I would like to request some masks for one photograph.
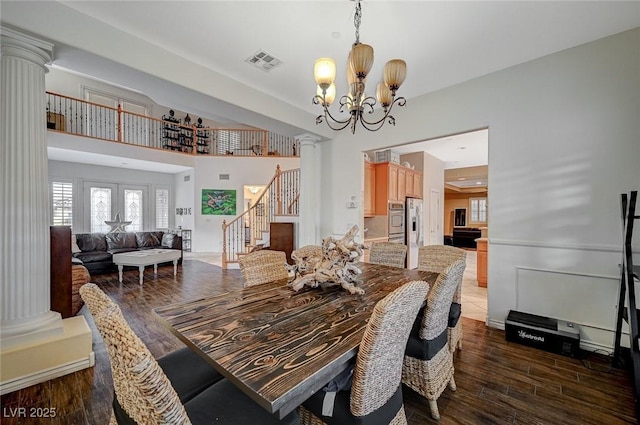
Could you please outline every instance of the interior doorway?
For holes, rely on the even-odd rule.
[[[365,160],[376,164],[378,157],[391,158],[398,158],[398,163],[405,166],[409,165],[422,173],[423,179],[422,198],[425,204],[424,212],[425,234],[424,243],[434,245],[452,243],[456,209],[465,210],[464,227],[456,227],[456,229],[468,228],[475,229],[483,228],[483,235],[488,234],[487,207],[488,203],[488,128],[484,128],[438,138],[372,150],[364,150]],[[478,287],[477,276],[477,253],[473,247],[464,247],[467,251],[467,265],[463,281],[463,316],[478,320],[485,321],[487,314],[487,288]],[[373,215],[365,224],[374,224],[378,216]],[[383,155],[376,155],[380,151],[391,151]],[[480,210],[479,206],[485,206],[484,210]]]

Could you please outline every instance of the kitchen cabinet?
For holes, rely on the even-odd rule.
[[[398,167],[398,180],[397,185],[398,189],[397,192],[397,200],[403,203],[407,195],[406,180],[407,182],[407,173],[408,175],[407,169]]]
[[[392,162],[385,162],[383,163],[375,163],[375,190],[374,211],[375,215],[388,215],[388,202],[405,202],[406,196],[422,198],[422,173]],[[365,185],[365,197],[368,189]]]
[[[413,170],[407,170],[406,181],[406,196],[409,197],[415,197],[414,186],[414,179],[415,171]]]
[[[422,199],[423,197],[423,190],[422,173],[414,171],[413,172],[413,197],[419,198]]]
[[[363,207],[364,217],[370,217],[375,215],[375,165],[369,161],[365,161],[364,166],[364,203]]]

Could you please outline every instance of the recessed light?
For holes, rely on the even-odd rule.
[[[461,146],[456,149],[462,150],[465,150],[467,148],[465,146]]]
[[[341,33],[339,32],[333,32],[331,35],[332,38],[335,39],[340,39],[341,37]]]
[[[475,183],[478,185],[481,185],[483,183],[479,181]]]
[[[462,177],[457,178],[458,181],[462,181],[466,180],[466,178]]]

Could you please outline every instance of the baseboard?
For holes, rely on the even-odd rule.
[[[92,350],[87,357],[81,359],[27,375],[16,378],[9,381],[0,383],[0,396],[26,387],[44,382],[78,371],[95,366],[95,356]]]

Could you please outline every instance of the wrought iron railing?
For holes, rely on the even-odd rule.
[[[180,121],[171,117],[155,118],[123,110],[120,106],[114,108],[75,98],[46,91],[46,114],[47,126],[49,130],[150,148],[168,150],[178,153],[198,155],[223,156],[299,156],[294,138],[273,133],[260,129],[214,128],[204,127],[200,125],[185,125]]]
[[[222,224],[223,238],[222,267],[226,270],[228,263],[238,263],[240,255],[245,254],[262,239],[269,232],[270,224],[278,216],[299,216],[299,205],[300,169],[282,171],[278,164],[275,174],[253,205],[246,211],[227,224],[225,219]]]

